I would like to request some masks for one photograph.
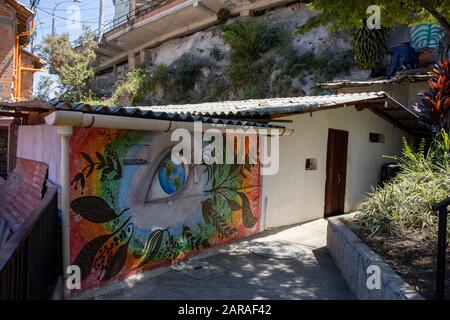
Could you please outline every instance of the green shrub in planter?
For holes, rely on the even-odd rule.
[[[229,10],[225,8],[222,8],[218,11],[217,16],[217,17],[219,24],[225,24],[228,20],[229,19],[231,14]]]

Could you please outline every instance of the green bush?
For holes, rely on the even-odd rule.
[[[217,13],[217,17],[219,25],[220,24],[225,24],[228,20],[230,18],[231,14],[229,10],[225,8],[221,8]]]
[[[134,70],[127,73],[126,75],[118,84],[112,95],[111,100],[113,104],[120,104],[127,100],[131,101],[132,105],[136,104],[144,99],[146,94],[154,89],[154,83],[149,75],[143,67],[139,67]]]
[[[182,91],[187,91],[193,88],[197,79],[200,74],[202,65],[198,61],[192,57],[188,55],[184,55],[170,65],[169,71],[170,79],[173,83],[176,88]]]
[[[281,53],[282,59],[277,63],[276,68],[293,77],[310,73],[317,73],[322,79],[320,80],[329,80],[340,73],[348,71],[355,64],[350,53],[333,54],[329,53],[320,54],[316,54],[312,51],[308,51],[304,53],[300,54],[291,46],[289,45],[284,47]]]
[[[400,234],[406,231],[419,231],[436,227],[436,214],[431,210],[434,204],[446,198],[450,193],[450,170],[448,154],[443,155],[439,141],[442,137],[437,137],[429,151],[425,153],[425,143],[423,142],[417,150],[413,150],[404,139],[403,146],[403,155],[400,160],[402,168],[400,173],[392,180],[381,187],[376,188],[362,203],[361,212],[355,219],[356,226],[370,233],[370,236]]]
[[[224,28],[222,35],[227,43],[230,45],[230,59],[227,71],[227,76],[234,88],[242,91],[241,98],[245,99],[265,97],[268,91],[269,80],[273,69],[274,63],[272,58],[263,57],[264,54],[273,49],[280,48],[284,42],[283,37],[283,29],[279,26],[269,24],[263,21],[257,22],[245,20],[238,21]]]
[[[272,90],[275,96],[283,97],[288,96],[293,96],[297,94],[296,90],[292,87],[292,84],[293,80],[291,76],[286,74],[281,74],[275,78],[272,84]]]
[[[240,62],[244,61],[249,62],[259,59],[261,55],[272,49],[277,48],[283,41],[283,30],[279,26],[271,25],[262,21],[257,22],[245,20],[238,21],[224,28],[222,35],[225,40],[231,47],[231,61]]]
[[[152,78],[154,82],[159,84],[161,85],[169,82],[170,78],[169,69],[165,64],[158,64],[154,69],[152,73]]]

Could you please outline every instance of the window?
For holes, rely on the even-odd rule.
[[[8,169],[8,127],[2,126],[0,126],[0,177],[5,178],[7,177]]]
[[[369,136],[369,141],[372,143],[385,143],[385,138],[384,134],[374,133],[370,133]]]
[[[315,158],[307,158],[306,161],[305,166],[305,170],[317,170],[317,159]]]
[[[14,168],[15,162],[15,152],[16,138],[14,120],[0,119],[0,177],[6,179],[9,173]]]

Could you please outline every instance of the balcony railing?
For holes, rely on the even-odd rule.
[[[103,34],[107,33],[114,29],[130,23],[134,19],[139,16],[143,16],[154,10],[163,6],[176,0],[166,0],[164,1],[149,1],[146,3],[137,7],[133,10],[132,10],[127,14],[120,16],[116,18],[112,21],[104,26],[103,30]]]
[[[434,205],[433,208],[434,211],[438,211],[439,215],[438,228],[438,244],[437,263],[436,286],[436,300],[445,300],[445,288],[446,268],[447,260],[446,262],[447,240],[447,219],[449,211],[448,210],[448,206],[450,206],[450,196],[448,198]]]
[[[17,230],[0,250],[0,301],[5,300],[44,300],[50,297],[52,287],[56,278],[57,270],[57,246],[58,242],[57,231],[57,194],[56,189],[50,188],[46,193],[40,204],[22,226]]]

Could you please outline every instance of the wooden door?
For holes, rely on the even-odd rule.
[[[348,147],[348,132],[334,129],[329,129],[328,135],[327,152],[326,177],[325,196],[325,217],[336,215],[344,212],[346,185],[347,151]]]

